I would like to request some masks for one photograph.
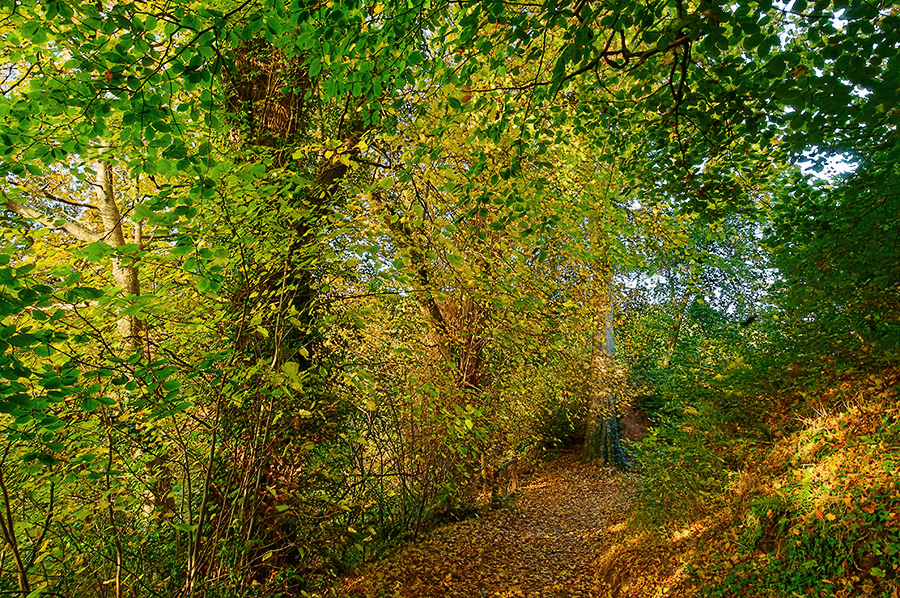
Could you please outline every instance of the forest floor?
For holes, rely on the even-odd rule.
[[[658,542],[629,530],[627,521],[635,485],[634,477],[611,469],[579,462],[576,454],[568,454],[523,477],[517,493],[506,507],[483,509],[479,516],[438,528],[429,535],[404,547],[391,557],[368,566],[358,574],[343,581],[342,597],[490,597],[494,598],[521,597],[570,598],[585,596],[681,596],[691,593],[682,570],[680,541],[670,538]]]

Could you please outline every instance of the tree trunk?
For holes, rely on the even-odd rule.
[[[57,228],[66,232],[84,243],[104,242],[112,248],[120,248],[126,244],[121,214],[114,191],[112,168],[109,162],[101,158],[98,162],[94,186],[97,204],[82,206],[99,211],[103,227],[102,231],[97,231],[73,221],[50,217],[28,205],[17,202],[0,188],[0,194],[3,198],[2,206],[11,211],[25,218],[31,219],[49,228]],[[124,265],[120,258],[114,256],[112,260],[112,272],[114,283],[122,288],[123,293],[136,296],[140,294],[138,268],[132,265]],[[122,339],[135,348],[142,346],[140,319],[134,316],[123,316],[117,320],[117,329]],[[142,241],[140,226],[135,225],[134,241],[139,247]],[[50,196],[51,201],[69,202]]]
[[[686,290],[680,301],[676,303],[674,317],[667,343],[666,349],[661,364],[663,368],[669,367],[676,348],[687,305],[692,294]]]
[[[97,165],[97,170],[95,186],[99,209],[104,228],[104,238],[106,243],[113,248],[118,248],[125,245],[125,238],[121,222],[122,218],[116,200],[113,187],[112,172],[110,164],[104,160],[100,160]],[[113,257],[112,262],[112,272],[115,283],[122,288],[123,293],[130,295],[140,295],[138,272],[135,266],[125,266],[118,257]],[[140,320],[134,316],[123,316],[118,319],[117,325],[120,336],[132,345],[136,347],[141,345],[140,333],[141,325]]]
[[[594,260],[593,268],[592,311],[593,327],[591,343],[591,357],[589,381],[589,404],[584,445],[582,451],[582,458],[587,461],[601,459],[605,464],[621,468],[628,467],[628,460],[621,446],[617,417],[616,397],[617,391],[613,367],[613,308],[612,304],[613,278],[609,264],[604,256]],[[603,255],[601,234],[595,218],[591,218],[592,245]]]
[[[3,474],[6,459],[11,445],[7,445],[6,450],[0,459],[0,496],[2,502],[2,512],[0,512],[0,537],[11,551],[16,565],[18,587],[22,597],[30,595],[31,589],[27,571],[28,567],[24,563],[17,541],[12,513],[10,497],[6,486]]]
[[[372,193],[371,199],[378,210],[382,212],[382,219],[397,246],[406,253],[407,264],[413,274],[412,293],[419,305],[420,310],[427,324],[427,344],[435,350],[444,364],[452,362],[454,350],[453,333],[440,306],[432,294],[433,289],[432,276],[425,248],[416,240],[426,238],[423,231],[414,229],[400,217],[400,213],[377,193]]]

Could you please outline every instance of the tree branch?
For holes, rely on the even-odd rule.
[[[24,218],[31,219],[45,227],[59,229],[63,230],[79,240],[88,243],[96,242],[102,240],[102,235],[74,222],[63,220],[61,225],[54,221],[44,214],[28,206],[19,203],[9,197],[4,190],[0,190],[4,200],[3,206],[8,210],[15,213]]]
[[[39,554],[48,530],[49,529],[54,508],[54,500],[55,482],[51,481],[50,486],[49,504],[41,534],[38,540],[33,545],[33,551],[30,559],[26,567],[26,572],[34,565]]]
[[[41,194],[46,198],[53,201],[77,207],[80,207],[99,211],[98,207],[91,204],[76,202],[58,197],[52,194],[45,189],[41,189]]]

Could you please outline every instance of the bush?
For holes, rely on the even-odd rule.
[[[708,442],[688,427],[674,430],[655,430],[643,440],[635,444],[635,455],[644,475],[644,480],[640,490],[636,517],[638,522],[653,526],[670,526],[701,517],[724,505],[728,474],[723,465],[723,460],[710,449]]]

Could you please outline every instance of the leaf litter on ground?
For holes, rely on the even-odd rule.
[[[499,598],[525,596],[568,597],[597,595],[603,585],[597,560],[607,549],[623,542],[634,485],[632,476],[609,468],[579,462],[576,455],[570,454],[543,467],[524,481],[511,507],[488,510],[481,516],[442,527],[426,538],[402,549],[391,558],[374,564],[357,576],[346,580],[342,592],[347,597],[494,597]]]

